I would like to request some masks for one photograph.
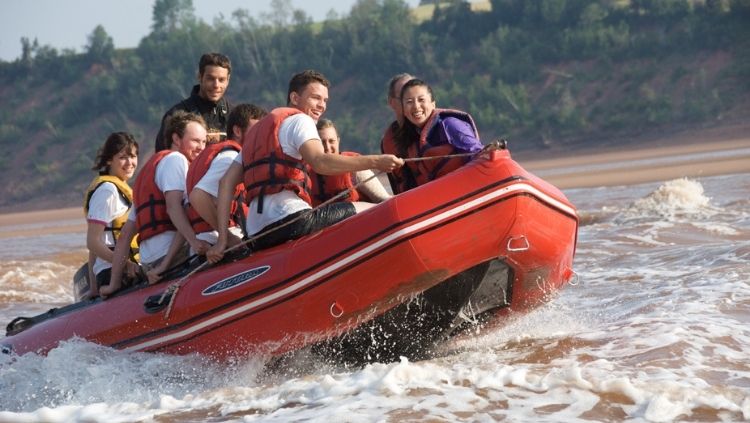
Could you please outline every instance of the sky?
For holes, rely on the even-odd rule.
[[[83,52],[88,41],[88,37],[97,25],[102,25],[113,41],[116,48],[128,48],[137,46],[139,41],[150,32],[151,19],[154,0],[0,0],[0,60],[13,61],[21,55],[21,38],[26,37],[33,42],[36,37],[40,45],[50,45],[60,51],[66,48],[74,49],[79,52]],[[236,9],[247,9],[256,19],[262,13],[270,11],[271,0],[192,0],[197,17],[209,23],[213,22],[215,17],[222,15],[228,19]],[[316,21],[323,21],[331,9],[340,15],[347,15],[357,0],[290,0],[294,8],[303,10]],[[414,8],[420,0],[408,0],[405,2]]]

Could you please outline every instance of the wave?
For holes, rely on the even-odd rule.
[[[0,304],[27,303],[68,303],[73,301],[71,281],[76,269],[71,265],[48,261],[36,261],[12,260],[8,262],[0,262]]]
[[[684,217],[710,217],[721,209],[711,205],[711,199],[705,195],[703,186],[699,182],[686,178],[681,178],[666,182],[644,197],[636,200],[616,217],[620,221],[634,219],[660,219],[670,221],[679,220]]]

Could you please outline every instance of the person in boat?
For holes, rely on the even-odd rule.
[[[372,203],[379,203],[391,197],[390,193],[384,188],[379,179],[374,178],[375,174],[371,169],[337,175],[326,175],[318,174],[312,169],[308,169],[312,184],[312,206],[317,206],[347,190],[347,194],[340,197],[340,201],[366,201]],[[340,138],[334,123],[330,119],[320,118],[316,124],[325,154],[339,154],[351,156],[359,156],[358,152],[340,152]]]
[[[436,157],[436,159],[408,162],[395,180],[394,193],[401,193],[435,179],[460,167],[472,158],[468,156],[460,157],[442,157],[451,155],[476,153],[484,148],[473,120],[469,114],[458,110],[437,108],[431,87],[425,82],[419,79],[411,79],[403,85],[400,95],[404,121],[391,140],[384,139],[383,151],[404,158],[421,158]]]
[[[134,205],[123,228],[121,236],[133,237],[138,232],[141,263],[146,272],[153,270],[161,273],[171,264],[186,258],[188,254],[185,242],[198,254],[204,254],[210,245],[204,241],[197,239],[183,207],[186,178],[189,165],[205,148],[207,135],[206,123],[200,115],[182,111],[177,111],[166,121],[164,137],[170,141],[170,149],[155,153],[144,166],[136,179],[134,187]],[[122,248],[116,247],[115,251],[110,284],[99,291],[102,296],[110,295],[122,287],[122,274],[127,252]]]
[[[242,103],[234,107],[228,118],[227,128],[228,140],[208,143],[206,147],[190,165],[186,179],[186,188],[189,202],[186,206],[186,213],[197,238],[213,245],[218,240],[217,203],[219,181],[241,150],[240,142],[244,132],[261,118],[266,115],[267,111],[253,104]],[[247,208],[244,202],[244,186],[240,183],[234,188],[230,218],[228,224],[228,239],[230,245],[235,245],[241,241],[247,213]],[[148,278],[151,284],[161,279],[161,272],[167,268],[161,265],[148,272]]]
[[[100,286],[109,284],[115,244],[119,242],[121,229],[125,223],[133,201],[132,189],[127,182],[134,174],[138,164],[138,143],[131,134],[124,132],[115,132],[110,134],[98,152],[93,170],[99,172],[87,189],[84,200],[84,210],[86,214],[87,226],[86,244],[89,251],[89,291],[82,299],[98,297]],[[135,247],[125,265],[127,274],[134,277],[140,269],[134,260]]]
[[[400,73],[393,76],[388,83],[387,96],[387,103],[394,114],[394,121],[391,122],[386,129],[381,140],[381,152],[395,154],[395,150],[391,151],[386,151],[386,145],[392,146],[395,135],[398,130],[404,122],[404,116],[400,96],[401,90],[404,84],[415,77],[408,73]],[[409,171],[407,167],[401,167],[388,174],[388,178],[390,183],[392,192],[396,193],[401,179],[411,176],[402,174]]]
[[[313,209],[310,193],[311,182],[306,168],[307,164],[318,174],[333,175],[368,169],[375,169],[388,172],[403,165],[403,160],[393,155],[363,155],[354,157],[325,153],[315,124],[322,116],[327,107],[329,82],[320,72],[308,70],[296,74],[290,79],[287,96],[287,106],[274,109],[249,130],[244,136],[242,151],[220,182],[219,201],[219,216],[228,216],[232,189],[241,180],[246,188],[246,202],[249,208],[246,226],[250,237],[264,234],[254,239],[253,248],[258,249],[267,248],[311,233],[338,222],[372,205],[367,203],[338,202]],[[209,249],[207,257],[211,263],[222,259],[227,243],[226,228],[221,227],[217,244]],[[228,219],[219,219],[219,224],[223,226]]]
[[[228,140],[208,144],[206,148],[191,165],[187,175],[186,187],[189,201],[187,207],[187,213],[197,237],[213,245],[218,240],[217,223],[217,202],[219,186],[219,181],[241,150],[241,140],[244,133],[268,112],[257,105],[244,103],[234,107],[228,118],[227,128]],[[235,188],[231,209],[231,218],[229,224],[229,238],[231,246],[237,243],[242,239],[247,212],[247,208],[244,202],[244,187],[240,182]]]
[[[168,117],[178,110],[189,112],[201,115],[206,123],[210,135],[218,141],[227,138],[224,129],[227,123],[228,114],[231,109],[230,103],[224,97],[229,84],[232,68],[230,59],[225,55],[218,53],[205,53],[200,57],[198,72],[198,84],[193,86],[190,96],[177,103],[166,112],[162,119],[161,126],[155,140],[155,152],[169,149],[168,143],[164,136],[165,123]]]

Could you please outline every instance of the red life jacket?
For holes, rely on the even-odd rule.
[[[354,187],[353,178],[353,173],[347,173],[336,175],[325,175],[317,174],[310,166],[308,169],[312,183],[312,196],[313,206],[315,207],[344,191]],[[347,195],[342,197],[337,201],[347,201],[352,202],[360,200],[360,195],[356,189],[349,190]],[[341,155],[353,157],[360,155],[354,152],[340,152]]]
[[[294,108],[282,107],[273,110],[247,131],[243,137],[242,161],[244,174],[243,178],[246,191],[245,201],[248,205],[254,198],[259,197],[257,212],[262,213],[263,197],[267,194],[273,194],[286,190],[292,191],[308,204],[312,205],[312,201],[310,196],[311,182],[304,163],[300,160],[285,154],[282,150],[279,141],[279,129],[283,120],[288,117],[303,112]]]
[[[384,153],[393,154],[403,158],[417,158],[455,154],[459,152],[450,144],[434,145],[428,141],[440,118],[454,117],[470,123],[474,131],[475,137],[480,138],[473,120],[469,114],[457,110],[436,108],[430,116],[422,129],[418,141],[410,144],[406,152],[400,151],[395,142],[395,136],[394,125],[391,126],[384,136],[382,147]],[[440,177],[460,167],[470,160],[466,157],[447,158],[406,163],[399,172],[394,172],[394,178],[397,185],[397,192],[403,192]]]
[[[153,155],[141,170],[137,177],[133,188],[134,194],[134,202],[136,209],[136,225],[140,243],[158,234],[168,231],[177,231],[167,212],[165,194],[160,191],[155,181],[155,177],[157,165],[164,157],[173,152],[172,150],[162,150]]]
[[[241,152],[241,146],[236,141],[230,140],[209,144],[190,165],[187,175],[186,182],[186,191],[189,196],[192,191],[200,180],[208,171],[213,161],[217,155],[225,151],[232,151]],[[240,182],[235,188],[231,209],[229,228],[238,225],[242,226],[244,222],[247,211],[247,207],[244,203],[244,186]],[[195,234],[214,230],[209,223],[202,219],[198,213],[192,205],[188,203],[186,213]]]

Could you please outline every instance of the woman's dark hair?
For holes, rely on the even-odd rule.
[[[398,152],[398,156],[403,158],[407,157],[408,148],[414,141],[419,139],[419,133],[415,125],[405,117],[403,123],[397,130],[394,135],[394,141]],[[432,88],[424,81],[415,77],[404,84],[399,95],[403,107],[403,101],[404,93],[410,88],[418,86],[422,86],[426,88],[429,93],[432,100],[435,100]]]
[[[92,170],[98,171],[100,175],[105,175],[109,173],[109,166],[108,164],[117,154],[125,149],[135,149],[135,153],[137,156],[139,147],[137,142],[131,134],[124,132],[115,132],[110,134],[103,145],[99,150]]]

